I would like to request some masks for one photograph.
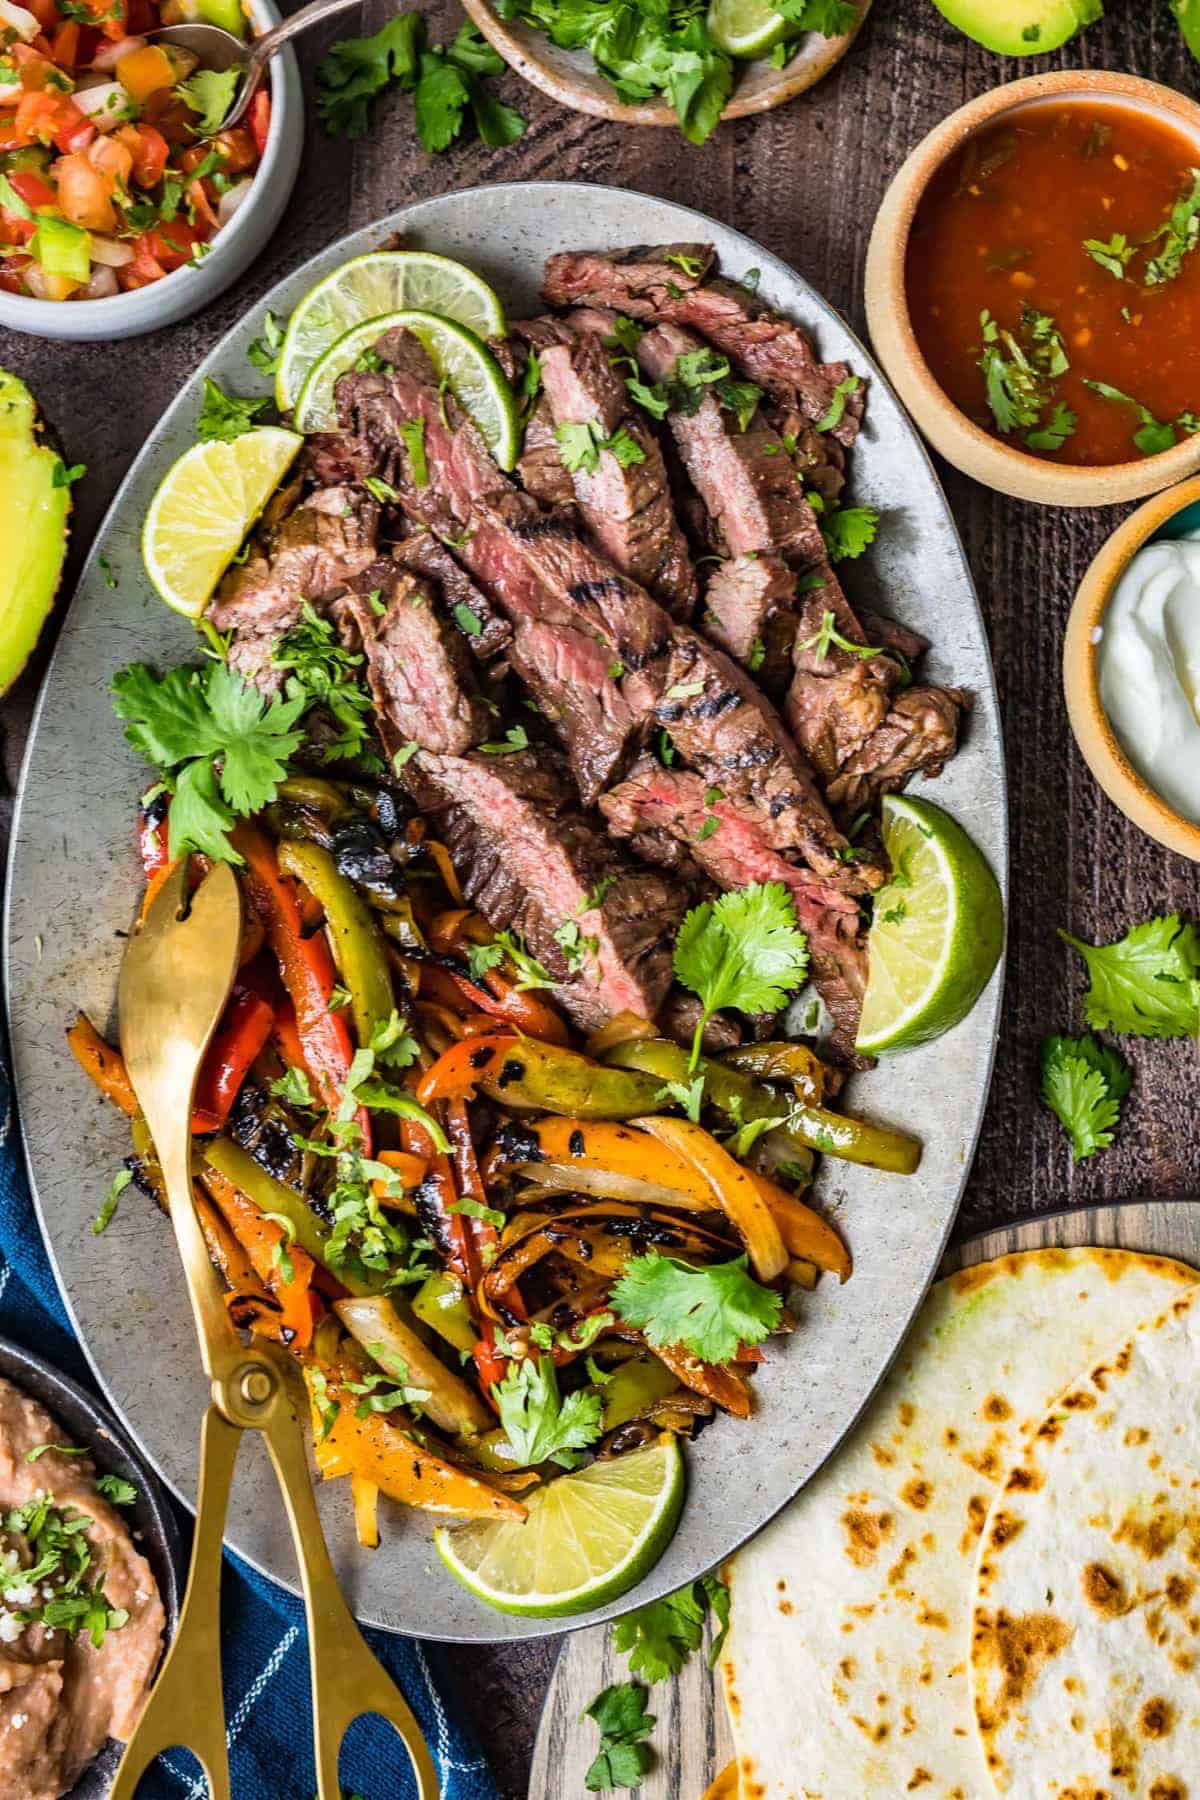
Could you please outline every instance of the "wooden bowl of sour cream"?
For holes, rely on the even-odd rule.
[[[1200,863],[1200,476],[1195,476],[1153,497],[1132,514],[1107,541],[1083,577],[1070,613],[1064,645],[1064,689],[1070,723],[1082,755],[1104,792],[1131,821],[1167,848]]]

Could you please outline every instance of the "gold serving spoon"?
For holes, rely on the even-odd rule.
[[[280,1347],[257,1340],[244,1348],[229,1318],[193,1203],[191,1121],[195,1085],[203,1056],[232,988],[240,943],[241,911],[238,884],[229,864],[216,865],[187,902],[185,857],[164,883],[127,947],[119,983],[120,1038],[128,1073],[158,1154],[212,1398],[203,1420],[195,1534],[187,1588],[174,1641],[118,1769],[109,1800],[133,1800],[141,1775],[158,1753],[176,1745],[192,1750],[205,1770],[212,1800],[231,1800],[220,1663],[219,1602],[223,1530],[234,1464],[243,1430],[262,1431],[280,1484],[299,1563],[307,1618],[319,1800],[339,1800],[338,1755],[346,1729],[362,1713],[378,1713],[394,1727],[409,1751],[420,1800],[438,1800],[438,1783],[429,1751],[408,1704],[364,1641],[341,1593],[326,1547],[310,1478],[303,1431],[288,1383],[289,1358]]]

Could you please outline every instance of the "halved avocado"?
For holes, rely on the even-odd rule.
[[[956,27],[989,50],[1008,55],[1037,55],[1059,48],[1083,28],[1103,16],[1103,0],[933,0],[939,11]]]
[[[0,369],[0,695],[14,682],[31,654],[56,597],[66,548],[70,487],[54,479],[63,466],[57,453],[40,441],[40,428],[33,396],[17,376]]]

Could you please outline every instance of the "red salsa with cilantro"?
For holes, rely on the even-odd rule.
[[[909,244],[906,275],[911,319],[921,352],[940,387],[969,418],[1016,448],[1063,463],[1107,466],[1169,449],[1200,426],[1200,153],[1185,135],[1158,117],[1109,102],[1035,103],[974,137],[934,177],[917,212]]]
[[[222,73],[200,67],[194,54],[147,38],[158,27],[184,21],[184,0],[4,0],[0,7],[0,289],[50,301],[96,299],[147,286],[200,257],[243,202],[265,150],[270,120],[270,94],[260,89],[244,126],[217,130],[237,91],[238,71]]]

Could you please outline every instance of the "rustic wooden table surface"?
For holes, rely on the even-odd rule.
[[[417,146],[406,101],[384,101],[371,134],[355,144],[327,139],[313,117],[297,192],[273,242],[246,278],[207,313],[163,333],[109,346],[56,345],[0,331],[0,361],[31,382],[72,460],[88,465],[77,494],[74,560],[86,545],[129,463],[182,381],[223,332],[271,283],[340,234],[411,200],[491,181],[569,177],[633,188],[689,204],[743,230],[792,263],[862,331],[862,266],[870,225],[885,185],[911,146],[944,114],[1003,79],[1053,66],[1125,69],[1195,92],[1200,72],[1185,52],[1165,0],[1109,0],[1109,18],[1058,55],[1016,64],[988,55],[946,26],[929,0],[878,0],[851,54],[814,92],[773,113],[723,128],[703,150],[691,149],[675,131],[618,126],[574,115],[507,76],[503,94],[530,119],[524,139],[495,153],[474,142],[432,159]],[[994,496],[947,470],[945,479],[982,599],[1006,724],[1013,858],[1007,1000],[991,1100],[960,1230],[964,1233],[1026,1214],[1120,1198],[1172,1199],[1200,1191],[1195,1049],[1184,1043],[1134,1047],[1138,1077],[1118,1142],[1103,1155],[1073,1169],[1063,1134],[1036,1099],[1036,1049],[1046,1032],[1080,1025],[1078,970],[1054,929],[1101,939],[1151,912],[1178,909],[1200,917],[1200,871],[1142,838],[1100,794],[1069,739],[1058,665],[1065,616],[1078,579],[1116,519],[1111,513],[1047,511]],[[523,1800],[540,1701],[555,1652],[543,1643],[442,1656],[493,1760],[506,1800]],[[47,644],[1,711],[7,794],[0,800],[0,843]],[[369,0],[361,27],[343,20],[340,33],[377,29],[393,9],[386,0]],[[457,8],[440,0],[428,17],[433,40],[456,29]],[[300,58],[309,79],[325,45],[304,39]]]

